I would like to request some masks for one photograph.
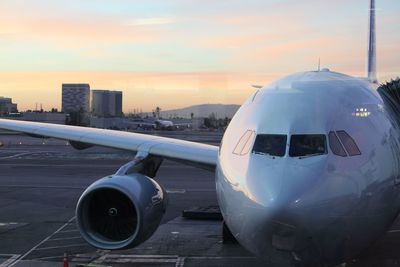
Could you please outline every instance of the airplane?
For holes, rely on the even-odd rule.
[[[284,259],[296,266],[335,266],[356,258],[386,232],[400,212],[400,118],[398,108],[400,101],[398,96],[400,88],[393,83],[379,86],[376,79],[375,0],[371,0],[367,79],[357,78],[325,69],[292,74],[258,90],[242,105],[227,128],[219,147],[174,139],[117,131],[0,119],[0,128],[37,135],[126,150],[135,151],[136,155],[132,161],[123,166],[114,174],[98,180],[86,189],[77,203],[76,218],[79,231],[86,241],[97,248],[110,250],[131,248],[144,242],[155,232],[166,209],[166,192],[154,179],[164,158],[215,172],[216,193],[224,222],[225,235],[231,234],[239,244],[251,252],[272,262]]]
[[[155,122],[155,124],[162,128],[172,128],[174,125],[175,124],[171,121],[158,119]]]
[[[134,119],[136,120],[131,121],[136,123],[138,128],[147,129],[169,130],[172,130],[182,128],[190,128],[190,123],[174,123],[173,121],[167,120],[158,119],[152,120],[138,119]]]
[[[157,129],[164,129],[168,130],[179,129],[180,127],[185,128],[186,126],[186,128],[190,127],[190,124],[186,123],[174,123],[173,121],[167,120],[158,119],[155,121],[155,125]]]

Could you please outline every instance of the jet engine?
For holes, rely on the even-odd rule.
[[[84,191],[78,202],[76,210],[76,217],[78,228],[83,238],[90,244],[98,248],[111,250],[131,248],[147,240],[154,232],[158,227],[166,209],[166,193],[159,184],[152,179],[144,175],[137,173],[133,173],[128,175],[113,175],[102,178],[91,185]]]
[[[93,147],[93,145],[86,143],[75,141],[71,141],[70,139],[69,143],[74,149],[79,150],[83,150]]]

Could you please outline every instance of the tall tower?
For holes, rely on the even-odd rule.
[[[370,4],[369,27],[369,33],[368,54],[368,67],[367,65],[368,78],[370,82],[377,83],[376,64],[376,31],[375,4],[375,0],[371,0]]]
[[[97,90],[92,90],[92,104],[91,111],[93,115],[100,117],[122,117],[122,91]]]
[[[90,88],[89,84],[62,84],[62,112],[69,114],[67,118],[67,124],[86,126],[89,124],[89,118],[88,116],[90,100]]]
[[[66,113],[83,111],[85,113],[89,112],[90,88],[90,84],[62,84],[62,112]]]

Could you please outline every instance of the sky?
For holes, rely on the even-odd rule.
[[[313,70],[317,68],[319,57],[323,67],[356,76],[365,76],[366,61],[369,0],[303,0],[218,0],[148,0],[144,1],[130,0],[31,0],[0,0],[0,96],[12,97],[20,110],[33,109],[37,103],[42,104],[44,109],[61,108],[61,83],[89,83],[92,89],[122,90],[124,94],[124,112],[130,112],[137,108],[147,112],[159,106],[164,110],[206,103],[242,104],[254,91],[251,84],[264,85],[294,72]],[[400,76],[400,0],[377,0],[377,14],[378,78],[383,81]]]

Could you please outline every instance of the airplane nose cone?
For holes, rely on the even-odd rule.
[[[264,171],[257,171],[248,175],[247,187],[249,194],[256,203],[268,209],[275,210],[286,209],[300,201],[302,196],[316,183],[321,176],[323,166],[320,167],[315,165],[311,168],[307,166],[296,164],[290,164],[289,159],[262,169]],[[260,170],[256,168],[252,168],[255,170]]]
[[[264,237],[256,244],[250,244],[256,254],[272,256],[268,251],[277,251],[275,250],[290,252],[296,251],[302,247],[312,247],[313,245],[308,234],[310,233],[309,225],[301,207],[302,199],[314,188],[323,175],[324,165],[323,159],[318,161],[313,162],[313,166],[306,165],[304,161],[298,164],[292,158],[284,159],[279,163],[262,168],[262,172],[258,171],[249,176],[247,186],[249,197],[253,202],[254,209],[249,212],[254,221],[248,224],[259,230],[255,235]]]

